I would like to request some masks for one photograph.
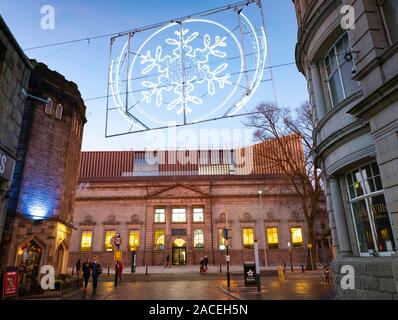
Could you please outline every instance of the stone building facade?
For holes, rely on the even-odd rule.
[[[295,6],[299,25],[296,53],[297,66],[307,79],[309,92],[317,122],[316,134],[318,146],[317,157],[326,175],[327,203],[331,223],[334,245],[338,254],[333,264],[334,280],[337,294],[340,299],[398,299],[398,258],[397,254],[398,232],[398,63],[398,2],[394,0],[295,0]],[[342,278],[341,269],[344,265],[353,266],[355,273],[355,290],[343,290],[340,284]]]
[[[32,66],[30,62],[23,52],[10,31],[2,17],[0,15],[0,243],[3,230],[4,222],[8,200],[8,190],[10,188],[17,155],[18,138],[21,129],[22,117],[25,105],[25,97],[22,90],[27,90]]]
[[[3,241],[3,263],[8,266],[18,266],[20,271],[21,285],[28,290],[33,286],[38,278],[39,269],[43,265],[53,265],[57,273],[64,273],[67,269],[67,263],[73,219],[74,203],[80,156],[83,128],[86,121],[85,114],[85,106],[76,84],[65,79],[61,74],[51,70],[44,64],[32,61],[33,69],[29,83],[28,96],[23,116],[22,128],[18,142],[18,158],[11,188]]]
[[[82,152],[79,186],[76,195],[75,221],[70,250],[69,268],[72,269],[77,260],[98,256],[105,267],[113,268],[114,260],[112,237],[119,233],[122,238],[121,247],[124,267],[130,267],[134,258],[137,266],[164,265],[168,254],[173,265],[198,264],[201,257],[208,255],[210,265],[226,264],[226,250],[222,229],[227,227],[231,264],[240,265],[245,261],[254,261],[253,240],[259,240],[261,264],[265,265],[264,240],[265,234],[267,262],[269,266],[290,265],[289,242],[291,246],[293,264],[297,267],[305,263],[307,256],[307,236],[306,223],[296,194],[286,180],[278,173],[271,173],[265,164],[256,163],[254,152],[251,168],[236,168],[236,155],[242,154],[241,150],[201,150],[200,155],[191,151],[155,151],[157,161],[149,160],[151,152],[130,151],[120,152]],[[332,259],[330,234],[326,209],[320,204],[320,213],[315,225],[319,242],[316,260],[325,264]],[[195,161],[185,164],[172,164],[169,158],[174,158],[177,152]],[[233,157],[225,159],[231,151]],[[258,144],[253,150],[260,149]]]

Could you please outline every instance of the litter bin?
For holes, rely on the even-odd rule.
[[[243,264],[244,274],[244,279],[245,287],[255,287],[257,286],[256,281],[256,266],[254,262],[246,262]]]
[[[135,273],[136,269],[136,262],[137,256],[136,251],[132,251],[131,259],[132,257],[131,266],[131,273]]]

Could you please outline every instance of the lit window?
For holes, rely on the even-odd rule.
[[[114,230],[107,230],[105,233],[105,241],[104,245],[105,251],[112,251],[113,249],[112,242],[111,244],[111,239],[116,235],[116,231]]]
[[[244,228],[242,229],[243,239],[243,247],[246,249],[253,249],[254,245],[254,232],[253,228]]]
[[[186,222],[186,209],[184,208],[173,208],[172,211],[172,222]]]
[[[130,230],[129,235],[129,247],[131,251],[137,251],[139,247],[140,235],[140,231],[138,230]]]
[[[291,236],[293,247],[302,247],[303,243],[302,230],[300,227],[295,227],[291,228]]]
[[[360,253],[368,254],[370,249],[380,252],[392,252],[396,250],[389,215],[384,196],[382,183],[379,168],[376,162],[364,166],[347,174],[346,178],[351,207],[359,249]]]
[[[165,231],[162,229],[158,229],[154,231],[154,238],[155,250],[164,250],[165,238]]]
[[[203,212],[203,208],[193,208],[193,221],[196,222],[203,222],[204,220]]]
[[[386,30],[391,45],[392,44],[398,41],[398,2],[395,0],[380,0],[381,5],[382,9],[382,14],[384,22],[386,26]]]
[[[155,209],[154,222],[157,223],[164,223],[165,221],[165,209],[163,208],[157,208]]]
[[[226,249],[225,242],[225,238],[223,236],[223,229],[219,229],[218,232],[218,238],[219,248],[220,250],[224,250]]]
[[[352,80],[352,75],[353,61],[346,61],[345,57],[346,53],[351,52],[348,41],[348,37],[345,33],[335,44],[326,56],[325,61],[328,88],[332,106],[335,106],[345,99],[352,95],[354,93],[359,90],[359,86],[358,81]]]
[[[267,228],[267,235],[268,243],[268,247],[272,249],[274,248],[277,249],[278,247],[278,228],[276,227],[269,227],[271,228]]]
[[[195,229],[194,232],[194,247],[197,248],[203,248],[204,246],[204,234],[203,229]]]
[[[90,251],[92,248],[92,240],[93,232],[91,231],[83,231],[81,237],[81,251]]]
[[[51,98],[48,98],[48,102],[45,106],[45,113],[46,113],[51,115],[52,113],[53,106],[53,102]]]
[[[60,120],[62,119],[63,110],[63,106],[60,104],[58,104],[56,108],[55,117],[56,118]]]

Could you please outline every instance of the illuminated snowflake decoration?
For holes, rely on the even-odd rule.
[[[172,55],[166,55],[162,56],[163,52],[162,47],[158,46],[154,55],[148,50],[141,58],[141,64],[147,65],[142,71],[142,75],[146,75],[155,68],[159,74],[156,83],[146,80],[141,82],[143,86],[150,90],[141,92],[145,102],[150,103],[153,97],[155,97],[157,106],[163,105],[163,91],[169,91],[173,90],[176,98],[167,104],[167,109],[172,110],[179,105],[191,104],[198,105],[204,104],[200,97],[190,94],[194,91],[196,83],[201,84],[206,81],[208,92],[211,96],[215,94],[217,85],[222,89],[227,84],[232,84],[228,80],[230,77],[230,73],[222,74],[228,68],[228,63],[222,63],[212,70],[208,64],[209,56],[224,58],[228,55],[221,49],[227,47],[226,37],[215,36],[213,43],[209,34],[205,34],[203,38],[203,48],[199,48],[193,49],[190,43],[199,36],[198,32],[189,33],[189,29],[181,29],[181,31],[175,31],[176,38],[166,38],[165,43],[174,47]],[[177,114],[181,114],[184,110],[184,106],[177,109]],[[192,112],[191,108],[187,106],[185,112]]]

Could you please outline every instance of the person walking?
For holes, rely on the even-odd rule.
[[[80,275],[81,265],[81,259],[77,259],[79,260],[77,261],[75,267],[76,265],[76,273],[79,279]]]
[[[93,282],[93,294],[96,294],[98,281],[99,276],[102,274],[102,268],[99,262],[98,256],[97,258],[96,256],[91,266]]]
[[[208,269],[208,258],[206,255],[204,258],[204,266],[206,272]]]
[[[202,256],[200,259],[200,273],[201,273],[205,272],[204,265],[204,259]]]
[[[164,267],[164,268],[168,268],[167,267],[171,268],[170,261],[170,256],[171,255],[167,254],[166,259],[166,263]]]
[[[89,280],[91,273],[91,263],[89,259],[83,263],[82,268],[84,283],[84,293],[85,291],[86,293]]]
[[[115,272],[117,269],[119,281],[120,283],[122,278],[123,267],[121,261],[117,260],[117,262],[115,268]]]

